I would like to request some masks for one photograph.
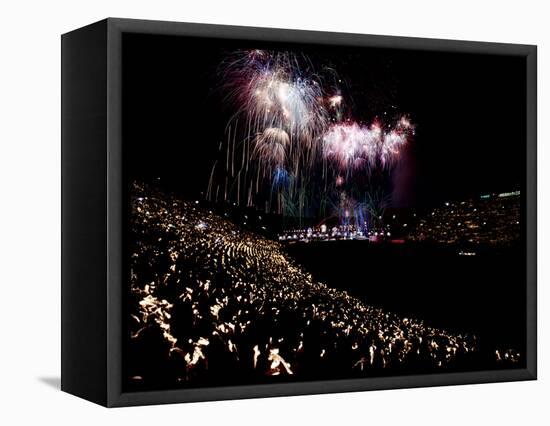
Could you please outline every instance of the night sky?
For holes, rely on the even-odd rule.
[[[403,154],[403,159],[394,171],[393,206],[424,206],[448,199],[459,199],[484,193],[523,189],[525,172],[525,88],[526,84],[525,59],[517,57],[362,48],[289,45],[151,35],[125,34],[123,38],[123,141],[125,160],[125,175],[128,180],[154,181],[158,176],[162,186],[189,198],[199,197],[206,189],[213,160],[228,120],[235,111],[222,102],[220,63],[234,50],[255,48],[291,50],[307,54],[316,69],[333,68],[343,81],[343,96],[352,105],[350,113],[356,121],[370,122],[376,117],[389,119],[407,113],[416,127],[416,135]]]

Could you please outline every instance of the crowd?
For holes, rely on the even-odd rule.
[[[521,209],[519,193],[507,193],[503,194],[489,194],[479,199],[473,199],[457,202],[448,202],[427,212],[409,231],[408,239],[414,241],[431,241],[443,244],[461,244],[474,245],[481,244],[491,246],[509,245],[517,243],[520,238],[520,213]]]
[[[201,206],[198,201],[184,201],[135,183],[131,196],[130,269],[128,375],[133,382],[172,382],[200,383],[219,380],[255,380],[269,376],[296,376],[307,378],[366,376],[386,372],[443,368],[476,351],[475,336],[455,334],[431,327],[419,320],[400,317],[370,306],[346,293],[316,281],[287,255],[279,243],[242,229],[225,218]]]

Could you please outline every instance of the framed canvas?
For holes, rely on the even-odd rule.
[[[536,379],[536,46],[117,19],[110,18],[62,36],[62,390],[107,406],[117,406]]]

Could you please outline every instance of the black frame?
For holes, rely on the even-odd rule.
[[[536,288],[537,284],[536,201],[537,47],[530,45],[508,44],[289,30],[109,18],[62,36],[62,383],[62,390],[109,407],[136,405],[373,390],[526,380],[534,380],[537,376]],[[527,289],[527,353],[526,368],[518,369],[322,381],[250,385],[142,392],[122,392],[122,303],[124,274],[123,265],[123,195],[121,117],[121,45],[122,33],[141,33],[249,40],[355,46],[522,56],[526,58],[527,84],[526,183]]]

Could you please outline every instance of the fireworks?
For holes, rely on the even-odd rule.
[[[286,131],[278,128],[266,128],[256,139],[256,143],[254,149],[254,154],[263,162],[269,166],[278,167],[283,166],[290,143],[290,138]]]
[[[303,75],[298,58],[289,52],[280,52],[274,53],[261,50],[255,50],[239,54],[237,58],[227,66],[224,74],[227,82],[225,86],[229,94],[228,99],[237,106],[237,116],[244,118],[249,124],[247,131],[252,134],[260,133],[269,128],[278,128],[286,131],[293,142],[306,144],[310,147],[315,138],[323,131],[328,119],[328,115],[322,101],[324,96],[321,84],[312,76]]]
[[[371,141],[371,132],[367,129],[355,123],[333,125],[323,137],[323,153],[324,157],[335,164],[338,169],[345,170],[362,167],[366,160],[370,160],[374,146]]]
[[[331,108],[335,108],[341,105],[343,98],[341,95],[334,95],[328,99],[329,104]]]
[[[306,55],[285,51],[254,50],[235,52],[222,65],[224,99],[234,112],[227,126],[227,140],[219,146],[220,156],[213,165],[207,190],[207,199],[249,206],[265,206],[266,212],[273,211],[301,221],[304,216],[311,217],[325,214],[325,206],[334,205],[341,195],[339,191],[349,190],[350,185],[370,185],[365,180],[358,181],[349,177],[368,176],[375,170],[388,175],[414,130],[408,117],[402,115],[392,127],[376,121],[369,125],[352,119],[351,103],[338,85],[343,82],[332,68],[322,67],[324,74],[316,72],[310,59]],[[330,194],[328,188],[339,190]],[[369,191],[363,186],[360,192]]]
[[[356,122],[332,125],[323,137],[323,156],[328,160],[334,163],[337,169],[341,171],[346,171],[371,168],[379,164],[383,167],[390,167],[395,161],[402,147],[406,142],[412,131],[412,125],[406,117],[402,117],[394,128],[386,132],[379,123],[375,122],[370,126],[359,125]]]

